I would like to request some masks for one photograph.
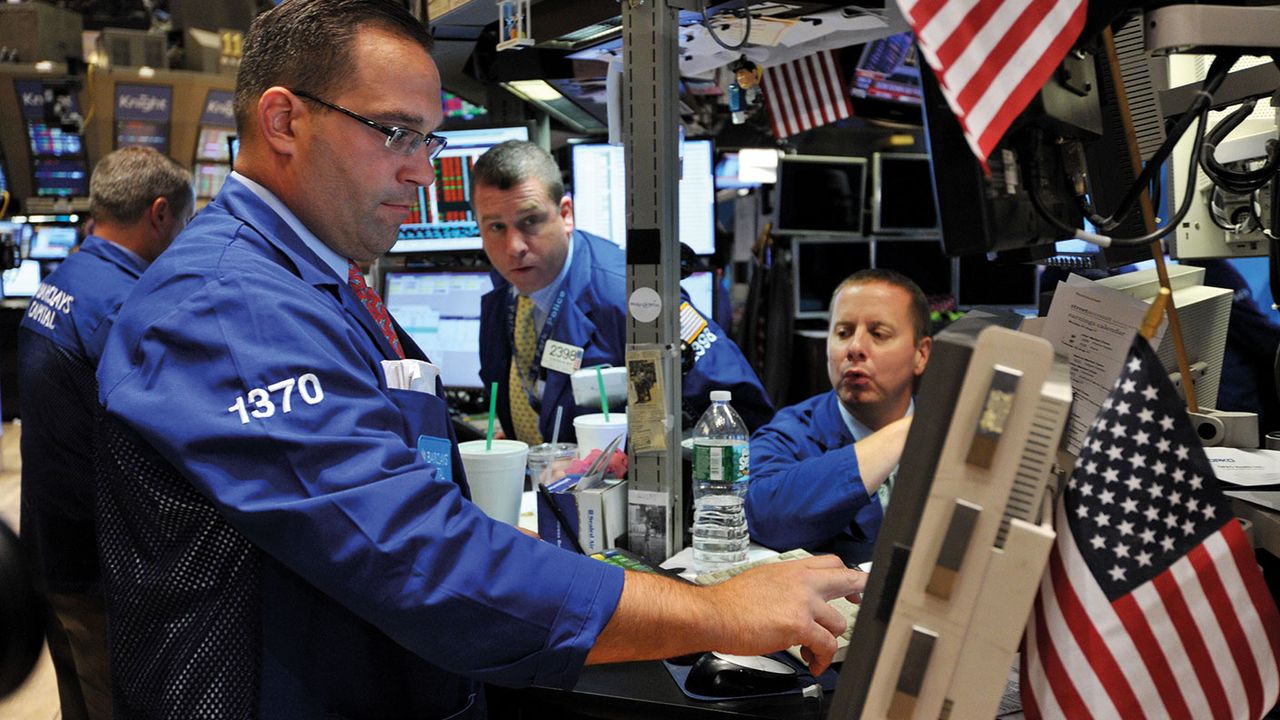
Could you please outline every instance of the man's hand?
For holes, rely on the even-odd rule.
[[[836,649],[836,638],[846,627],[845,619],[825,602],[840,596],[855,600],[865,587],[867,574],[845,568],[836,556],[821,556],[760,566],[713,587],[687,586],[656,575],[628,572],[618,607],[588,657],[588,664],[664,658],[700,651],[715,650],[738,655],[759,655],[799,645],[814,675],[822,673],[829,665]]]

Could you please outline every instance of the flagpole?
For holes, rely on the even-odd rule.
[[[1156,297],[1147,311],[1139,328],[1139,334],[1148,341],[1152,339],[1160,325],[1166,306],[1171,302],[1171,291],[1166,287],[1161,287]]]
[[[1136,178],[1143,171],[1124,84],[1116,52],[1113,32],[1109,26],[1103,33],[1103,45],[1107,54],[1112,83],[1117,95],[1117,107],[1120,112],[1133,174]],[[1177,310],[1170,296],[1166,305],[1176,358],[1189,411],[1194,413],[1199,411]],[[1150,244],[1150,249],[1163,293],[1171,291],[1162,241],[1157,239]],[[1152,232],[1156,228],[1154,213],[1148,191],[1138,195],[1146,232]]]

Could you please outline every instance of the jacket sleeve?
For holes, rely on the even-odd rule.
[[[852,444],[823,452],[808,436],[808,428],[795,414],[784,410],[772,423],[756,432],[750,440],[750,482],[745,505],[750,535],[758,543],[783,551],[796,548],[815,549],[848,532],[856,514],[871,502],[860,475],[857,459]]]
[[[488,682],[571,686],[596,638],[611,617],[622,589],[622,573],[594,560],[564,552],[490,519],[464,497],[460,486],[424,463],[406,436],[420,432],[381,381],[371,343],[331,297],[286,275],[238,268],[182,300],[146,327],[122,327],[110,342],[100,378],[106,411],[130,424],[210,500],[232,526],[250,542],[404,646],[439,667]],[[445,411],[441,399],[424,395],[420,407],[433,417]]]

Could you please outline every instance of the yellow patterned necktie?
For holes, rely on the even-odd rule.
[[[543,440],[538,428],[538,415],[530,403],[530,394],[525,387],[530,370],[533,366],[536,342],[535,338],[533,314],[534,304],[530,298],[518,295],[513,335],[514,349],[510,366],[508,392],[509,405],[517,438],[531,445],[541,444]]]

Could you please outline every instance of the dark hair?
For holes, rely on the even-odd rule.
[[[914,328],[915,341],[918,342],[930,334],[930,312],[927,298],[918,284],[898,271],[885,268],[867,268],[854,273],[839,284],[833,293],[829,306],[833,316],[836,300],[843,291],[850,286],[878,282],[898,287],[907,292],[910,297],[910,311]]]
[[[109,153],[94,166],[90,181],[90,213],[97,220],[130,225],[139,220],[157,198],[166,197],[174,213],[182,213],[194,200],[191,174],[176,162],[154,149],[145,147],[128,147]]]
[[[543,184],[552,202],[558,204],[565,194],[560,169],[552,157],[537,144],[526,141],[511,140],[503,142],[489,149],[474,163],[471,175],[472,198],[477,185],[483,185],[503,190],[508,190],[529,178],[537,179]]]
[[[234,106],[238,135],[245,136],[258,100],[267,89],[277,86],[303,90],[323,97],[350,78],[353,68],[351,45],[358,32],[373,24],[416,42],[430,53],[433,41],[428,29],[404,8],[402,3],[391,0],[287,0],[276,7],[255,17],[244,42],[242,60],[237,73]]]

